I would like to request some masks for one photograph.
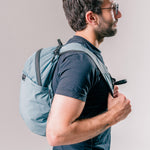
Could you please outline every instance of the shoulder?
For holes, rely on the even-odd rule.
[[[95,71],[94,70],[96,66],[94,62],[90,56],[84,52],[80,52],[79,50],[79,52],[71,51],[72,52],[67,52],[60,56],[59,63],[60,66],[61,64],[61,67],[68,67],[66,66],[70,67],[77,68],[81,70],[82,69],[86,70],[87,68],[87,71],[91,70]]]
[[[56,91],[56,94],[64,95],[84,101],[86,101],[86,98],[89,91],[93,85],[95,81],[95,71],[94,63],[88,55],[83,52],[68,52],[60,56],[57,68],[57,79],[58,83]]]

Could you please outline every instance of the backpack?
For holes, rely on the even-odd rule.
[[[97,56],[82,45],[78,43],[73,43],[67,44],[63,46],[63,45],[59,39],[58,41],[59,45],[54,47],[44,48],[39,50],[29,57],[26,62],[24,68],[22,72],[22,77],[20,89],[20,96],[19,109],[21,116],[25,122],[28,128],[34,133],[42,136],[46,136],[46,129],[47,119],[50,111],[53,98],[54,95],[51,83],[56,65],[61,54],[71,51],[80,51],[84,52],[91,57],[99,69],[110,88],[112,94],[113,92],[113,87],[111,78],[104,64],[103,65]]]

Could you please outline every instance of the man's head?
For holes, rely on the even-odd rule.
[[[75,32],[84,30],[88,27],[91,26],[94,31],[97,38],[98,39],[100,39],[104,37],[107,37],[115,35],[116,31],[116,24],[121,15],[120,11],[119,10],[117,15],[116,12],[117,9],[114,8],[118,7],[118,5],[114,5],[116,4],[110,0],[63,0],[63,6],[65,13],[67,19],[69,24],[71,27]]]

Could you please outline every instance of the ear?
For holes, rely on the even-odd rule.
[[[98,15],[92,12],[93,11],[88,11],[86,14],[86,20],[87,24],[96,25],[98,25]]]

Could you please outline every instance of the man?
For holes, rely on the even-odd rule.
[[[118,87],[114,86],[114,91],[113,98],[110,93],[110,89],[95,64],[88,55],[82,52],[71,51],[61,55],[55,70],[54,76],[52,84],[55,93],[50,114],[47,123],[47,131],[46,131],[48,143],[53,146],[53,150],[110,150],[110,136],[111,126],[126,118],[131,111],[130,101],[122,94],[118,92]],[[71,27],[76,33],[74,37],[70,39],[67,43],[79,43],[81,44],[95,54],[101,61],[104,64],[101,52],[98,48],[105,37],[113,36],[116,32],[117,21],[122,16],[118,9],[118,5],[110,0],[63,0],[63,6],[66,16]]]

